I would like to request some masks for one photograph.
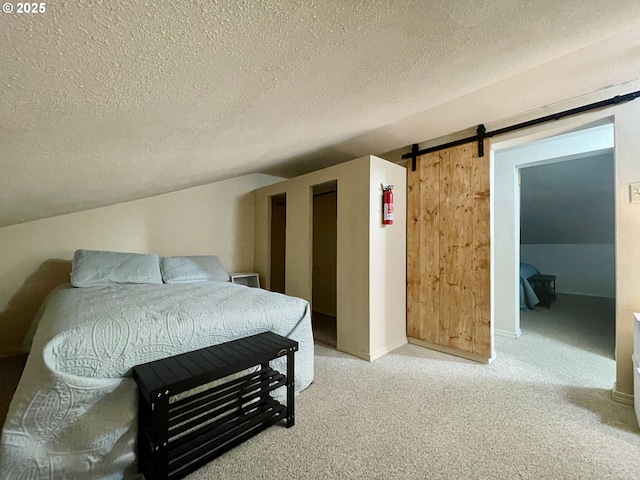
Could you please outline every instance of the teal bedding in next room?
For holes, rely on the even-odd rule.
[[[520,309],[526,308],[531,309],[540,302],[527,278],[528,278],[539,273],[535,267],[529,264],[521,263],[520,266]]]

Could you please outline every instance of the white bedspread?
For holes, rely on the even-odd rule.
[[[301,299],[229,283],[212,282],[174,285],[118,285],[61,289],[50,296],[43,311],[26,367],[11,405],[3,431],[0,449],[0,479],[105,478],[136,478],[135,442],[137,430],[136,391],[135,383],[130,377],[132,366],[265,331],[271,331],[298,341],[299,349],[295,358],[295,387],[297,392],[307,387],[313,379],[313,343],[308,302]],[[284,357],[271,363],[273,367],[286,373]]]

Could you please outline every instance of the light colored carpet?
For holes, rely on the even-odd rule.
[[[370,363],[317,344],[315,382],[296,399],[296,425],[290,429],[275,425],[188,476],[190,480],[219,479],[617,479],[640,479],[640,435],[632,407],[613,402],[610,391],[615,376],[615,364],[611,357],[612,327],[605,327],[608,308],[602,302],[585,297],[557,299],[550,310],[523,311],[521,339],[496,338],[497,359],[490,365],[482,365],[408,344]],[[8,372],[22,367],[2,363],[2,397],[13,391],[5,382]],[[605,315],[591,314],[600,309]]]
[[[551,309],[537,307],[532,310],[521,310],[521,328],[525,336],[529,332],[566,344],[614,359],[615,341],[615,299],[563,294],[558,294],[558,300],[551,304]],[[612,383],[615,377],[611,377]]]
[[[633,408],[613,401],[610,396],[615,366],[610,356],[588,342],[593,336],[575,332],[555,339],[539,324],[531,324],[531,317],[523,320],[524,335],[520,339],[496,338],[497,359],[490,365],[482,365],[408,344],[370,364],[322,345],[316,345],[316,371],[314,383],[296,399],[296,425],[290,429],[275,425],[190,475],[190,480],[219,479],[576,479],[640,479],[640,435]],[[549,311],[535,310],[533,319],[561,313],[563,299],[559,298]],[[555,326],[561,332],[572,328]]]

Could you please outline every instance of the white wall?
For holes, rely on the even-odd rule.
[[[337,180],[337,349],[370,361],[406,343],[406,227],[406,170],[402,167],[372,156],[366,156],[278,183],[256,191],[256,212],[255,269],[269,282],[269,209],[271,196],[286,192],[287,200],[286,266],[286,293],[312,301],[312,186]],[[381,227],[381,183],[396,185],[396,225]]]
[[[255,269],[265,280],[266,288],[270,286],[270,259],[269,230],[271,196],[286,193],[287,202],[286,217],[286,261],[285,286],[286,294],[302,298],[312,303],[312,187],[332,181],[337,181],[337,277],[336,286],[337,348],[365,359],[369,352],[369,284],[368,248],[369,188],[369,167],[370,157],[366,156],[284,181],[255,191],[256,210],[255,243]]]
[[[629,184],[640,181],[640,142],[637,137],[640,130],[640,109],[637,101],[615,108],[615,118],[616,220],[616,355],[617,371],[615,392],[629,396],[633,395],[633,366],[631,357],[633,352],[633,312],[640,312],[640,250],[637,245],[640,238],[640,203],[629,203]]]
[[[406,270],[407,266],[406,247],[406,224],[407,218],[406,183],[407,169],[375,157],[371,157],[370,174],[369,252],[370,290],[369,306],[370,316],[370,355],[373,360],[407,342],[406,331]],[[382,225],[383,207],[381,199],[381,184],[394,184],[394,225]]]
[[[173,255],[217,254],[229,271],[253,270],[254,201],[251,190],[282,180],[277,177],[255,174],[121,204],[0,228],[0,355],[15,353],[20,350],[23,338],[40,304],[48,292],[60,284],[68,282],[73,252],[79,248]]]
[[[615,298],[615,246],[604,244],[587,245],[575,244],[560,245],[556,244],[544,244],[530,245],[521,245],[521,262],[535,265],[541,273],[556,275],[556,292],[561,293],[602,297]]]
[[[615,244],[614,228],[615,199],[614,188],[614,166],[613,149],[609,153],[602,155],[591,155],[580,158],[520,169],[520,231],[522,244]]]

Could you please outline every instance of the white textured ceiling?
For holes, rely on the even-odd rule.
[[[0,226],[121,202],[253,172],[297,174],[368,153],[381,153],[579,95],[640,78],[640,3],[636,0],[447,0],[425,1],[290,0],[240,1],[170,0],[151,2],[109,0],[47,1],[45,14],[0,14]]]

